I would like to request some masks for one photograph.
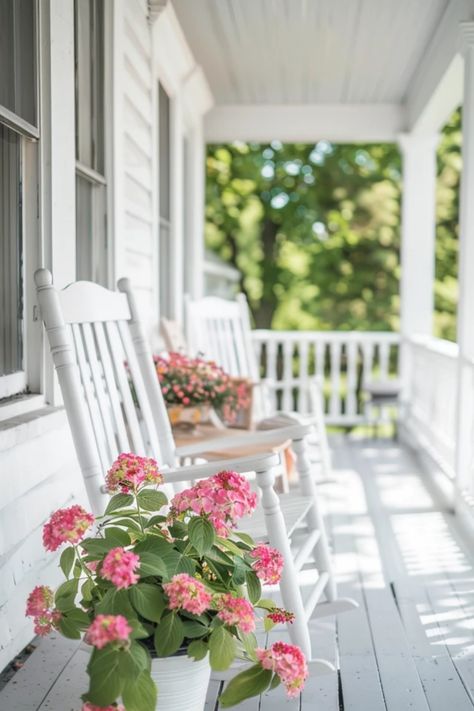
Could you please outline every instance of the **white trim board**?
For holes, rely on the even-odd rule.
[[[266,142],[276,139],[286,142],[310,142],[322,139],[338,142],[395,142],[399,133],[404,129],[404,109],[398,104],[371,104],[323,105],[309,104],[292,106],[282,105],[223,105],[214,107],[205,118],[205,138],[208,143],[227,142],[237,140]]]

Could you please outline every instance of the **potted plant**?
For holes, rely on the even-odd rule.
[[[234,379],[213,361],[208,361],[201,358],[190,358],[180,353],[171,352],[165,355],[154,356],[155,366],[172,425],[185,424],[192,426],[208,420],[211,408],[223,419],[230,424],[236,421],[239,412],[249,409],[251,398],[251,388],[246,381]]]
[[[96,519],[78,504],[55,512],[43,528],[43,545],[50,552],[64,545],[59,562],[66,579],[55,592],[47,586],[36,587],[27,600],[27,615],[34,617],[36,633],[47,634],[54,628],[69,638],[83,638],[92,648],[88,666],[89,688],[85,693],[83,711],[156,711],[203,711],[210,670],[225,671],[239,656],[251,664],[229,682],[220,699],[221,707],[231,706],[284,682],[290,697],[300,693],[308,672],[304,657],[299,648],[276,641],[269,649],[258,649],[255,634],[256,610],[262,611],[267,629],[277,622],[292,622],[292,613],[274,607],[274,602],[261,598],[261,584],[278,582],[284,564],[280,553],[267,545],[256,544],[249,536],[234,529],[238,520],[254,510],[257,498],[243,475],[223,471],[175,495],[170,503],[158,486],[164,481],[155,460],[122,453],[107,474],[107,485],[112,496],[103,516]]]

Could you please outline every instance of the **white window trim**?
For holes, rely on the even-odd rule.
[[[22,211],[23,245],[23,304],[24,308],[23,351],[23,369],[12,374],[0,376],[0,422],[43,407],[45,403],[43,391],[43,352],[41,323],[33,309],[36,302],[36,292],[33,275],[35,270],[42,262],[43,245],[38,206],[39,187],[39,129],[1,107],[2,123],[21,135],[22,144],[21,149],[23,193]],[[40,126],[40,92],[42,84],[42,55],[40,25],[42,8],[40,3],[36,0],[36,31],[38,71],[36,91],[37,121]]]

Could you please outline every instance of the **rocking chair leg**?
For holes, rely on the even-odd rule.
[[[319,571],[328,573],[328,581],[325,588],[326,597],[328,601],[333,601],[337,596],[336,587],[331,564],[331,560],[324,520],[319,507],[316,488],[311,468],[311,463],[309,458],[307,445],[304,439],[299,440],[294,440],[292,445],[297,459],[297,467],[302,493],[308,496],[314,503],[308,514],[307,520],[310,527],[319,530],[321,535],[318,542],[315,547],[314,552],[317,567]]]
[[[275,474],[273,469],[257,472],[257,482],[262,494],[262,503],[270,544],[282,553],[284,560],[284,564],[280,587],[284,607],[295,614],[295,621],[288,628],[291,640],[301,648],[307,659],[311,659],[311,644],[304,606],[298,582],[298,578],[294,563],[283,515],[280,508],[279,498],[274,490]]]

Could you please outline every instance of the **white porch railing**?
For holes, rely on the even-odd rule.
[[[404,425],[408,435],[438,463],[448,476],[453,477],[455,469],[456,424],[457,374],[459,351],[457,344],[440,339],[427,336],[419,336],[411,339],[407,344],[407,355],[408,377],[406,400],[406,416]]]
[[[407,386],[405,427],[410,438],[414,440],[434,458],[448,476],[453,477],[455,469],[457,371],[459,350],[457,344],[428,336],[416,336],[407,342],[408,381]]]
[[[288,410],[296,410],[303,413],[308,413],[308,384],[310,377],[315,375],[321,377],[324,383],[325,408],[327,424],[352,426],[365,421],[364,410],[361,394],[363,384],[377,379],[384,380],[390,377],[396,377],[398,370],[398,351],[400,339],[399,334],[391,332],[360,332],[284,331],[254,330],[252,334],[258,359],[262,365],[264,377],[276,383],[273,406]]]

